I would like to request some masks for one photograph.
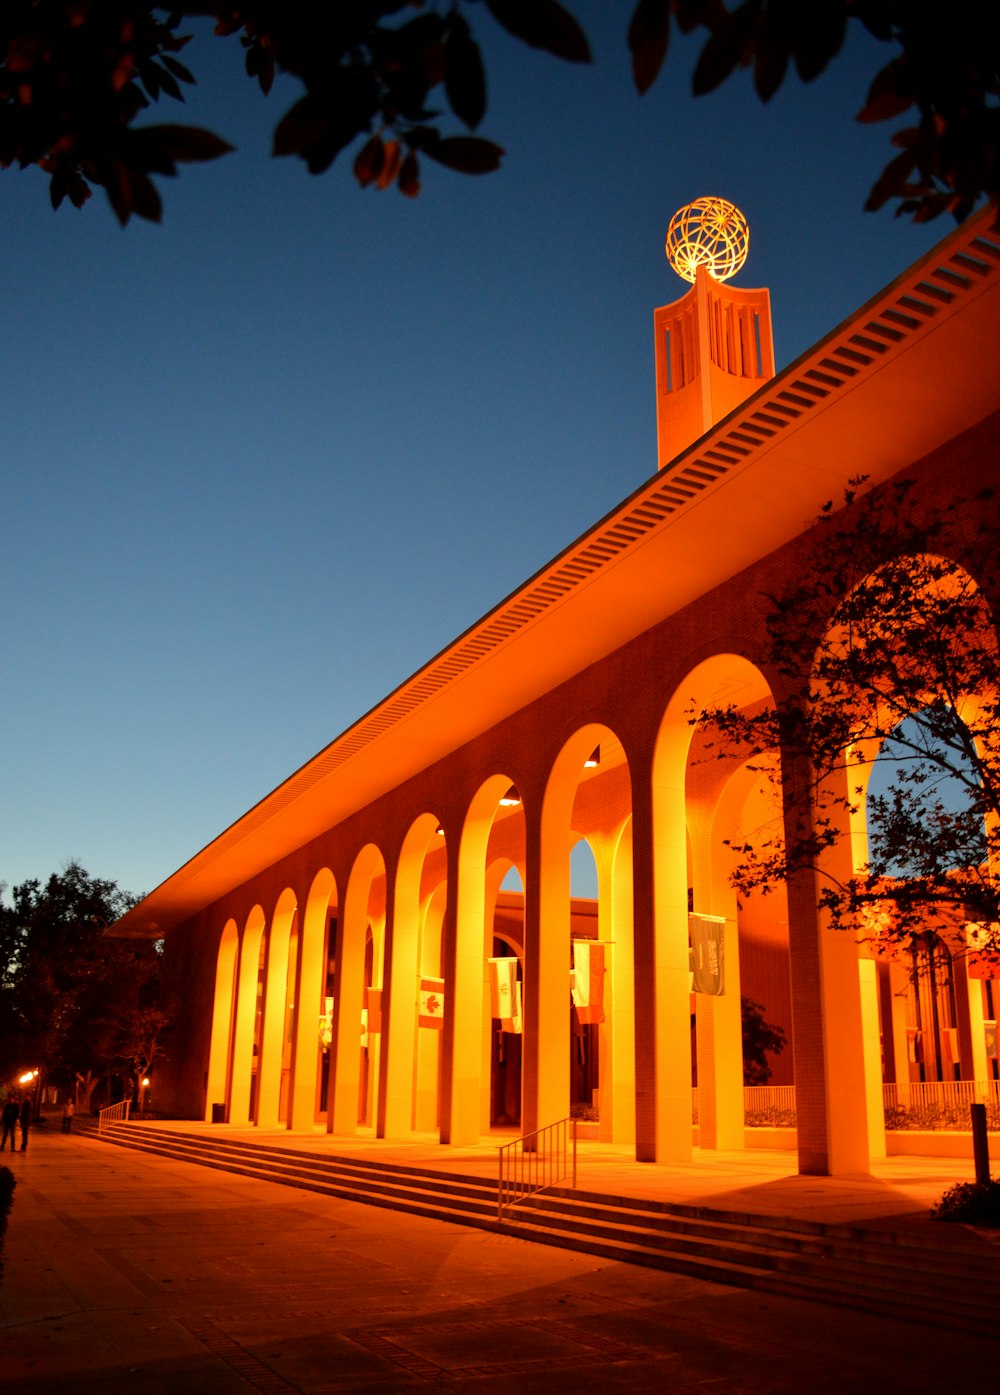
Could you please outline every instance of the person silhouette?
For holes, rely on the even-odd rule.
[[[15,1130],[19,1116],[19,1107],[17,1097],[12,1095],[5,1102],[0,1119],[2,1123],[2,1139],[0,1139],[0,1150],[1,1152],[10,1137],[11,1151],[15,1149]]]

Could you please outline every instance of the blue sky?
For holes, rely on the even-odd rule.
[[[765,109],[741,76],[707,99],[688,96],[695,46],[677,45],[657,86],[642,99],[631,88],[624,38],[632,3],[576,0],[597,57],[593,69],[573,68],[521,47],[479,18],[492,86],[484,132],[508,150],[501,172],[475,180],[428,165],[420,199],[357,189],[346,160],[323,178],[267,156],[270,131],[292,96],[279,89],[265,102],[241,75],[239,46],[199,36],[187,55],[202,84],[183,109],[170,102],[155,118],[209,125],[234,141],[239,153],[164,181],[165,223],[119,227],[100,193],[85,210],[50,211],[44,177],[33,171],[0,174],[0,240],[5,275],[0,373],[3,386],[2,713],[0,720],[0,880],[44,877],[70,859],[134,892],[149,890],[656,470],[651,311],[684,293],[663,257],[663,234],[675,209],[706,193],[735,201],[751,222],[751,256],[735,284],[771,287],[778,367],[790,362],[951,229],[861,212],[868,188],[891,153],[887,129],[853,122],[882,52],[862,34],[834,70],[807,88],[795,80]]]

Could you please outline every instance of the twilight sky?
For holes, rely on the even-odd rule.
[[[674,210],[705,193],[730,198],[750,219],[751,254],[735,285],[770,287],[780,370],[952,229],[944,220],[923,228],[862,209],[869,186],[890,156],[889,126],[863,127],[852,121],[883,52],[860,34],[833,70],[808,88],[794,79],[765,109],[742,74],[708,99],[688,96],[697,45],[677,45],[654,90],[641,99],[632,90],[624,38],[632,3],[574,0],[596,54],[592,69],[569,67],[506,39],[484,10],[477,22],[492,85],[484,133],[508,150],[501,172],[474,180],[426,163],[420,199],[356,188],[347,159],[322,178],[267,156],[271,129],[292,98],[289,89],[264,100],[242,75],[239,42],[196,38],[185,59],[202,81],[183,109],[169,102],[151,118],[212,126],[239,147],[236,154],[163,181],[164,224],[119,227],[100,191],[86,209],[51,211],[40,173],[0,173],[0,246],[5,267],[0,372],[6,414],[0,452],[3,510],[0,732],[0,881],[45,877],[71,859],[135,892],[149,891],[656,470],[652,310],[685,292],[663,257],[663,237]]]

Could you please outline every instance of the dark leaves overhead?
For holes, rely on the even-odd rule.
[[[501,148],[489,141],[475,137],[453,137],[428,142],[423,148],[428,157],[453,170],[469,174],[479,174],[491,172],[499,167],[502,154]]]
[[[486,112],[486,79],[480,51],[465,20],[458,14],[452,23],[447,37],[445,54],[446,58],[445,85],[450,107],[469,130],[478,127]]]
[[[171,11],[137,0],[4,0],[0,7],[0,168],[38,166],[49,175],[51,201],[82,206],[96,184],[104,188],[119,218],[161,216],[153,177],[175,173],[178,162],[211,159],[232,147],[211,133],[166,125],[140,125],[152,103],[181,99],[194,77],[179,55],[189,41],[179,30],[188,19],[209,19],[219,39],[240,42],[247,74],[267,94],[280,73],[300,89],[275,129],[273,153],[299,158],[312,173],[325,172],[344,150],[358,144],[353,170],[362,187],[397,187],[410,198],[419,191],[419,150],[450,168],[475,174],[498,167],[502,153],[496,143],[475,136],[487,113],[487,78],[472,22],[487,13],[510,35],[531,47],[577,64],[591,61],[589,43],[566,0],[335,0],[177,0]],[[691,78],[695,94],[710,92],[740,69],[749,71],[758,97],[767,102],[793,71],[805,82],[819,77],[841,52],[850,22],[862,26],[886,46],[886,62],[858,99],[859,119],[868,123],[908,116],[906,128],[891,137],[899,149],[870,192],[868,208],[896,200],[897,210],[921,221],[946,210],[962,218],[984,194],[1000,204],[1000,2],[991,0],[694,0],[636,0],[626,35],[635,86],[644,93],[663,71],[674,25],[683,35],[700,30],[705,38]]]
[[[495,19],[512,35],[533,47],[546,51],[565,60],[581,63],[591,63],[589,43],[575,18],[555,0],[485,0],[488,9]]]

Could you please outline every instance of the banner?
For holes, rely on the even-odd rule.
[[[996,1020],[984,1019],[985,1045],[987,1058],[995,1060],[998,1059],[998,1051],[997,1024]]]
[[[691,965],[693,977],[693,992],[716,996],[724,995],[724,944],[725,918],[691,913],[689,917],[689,929],[691,944]]]
[[[604,962],[605,945],[597,941],[579,939],[573,941],[574,966],[571,972],[571,997],[578,1024],[599,1023],[606,1021],[603,1004],[605,967]]]
[[[439,1030],[443,1029],[444,979],[434,978],[420,978],[419,994],[418,1025]]]
[[[325,1012],[319,1019],[319,1037],[322,1048],[328,1050],[332,1041],[332,1028],[334,1000],[332,996],[326,996],[324,1002]]]
[[[522,985],[517,976],[518,960],[515,956],[488,959],[491,1006],[491,1016],[499,1020],[501,1032],[522,1034]]]
[[[960,1068],[960,1060],[957,1028],[951,1027],[941,1027],[940,1032],[942,1079],[949,1080],[960,1078],[956,1073],[956,1068]]]

